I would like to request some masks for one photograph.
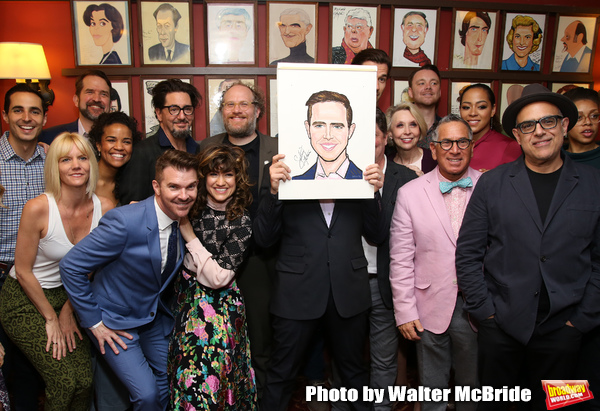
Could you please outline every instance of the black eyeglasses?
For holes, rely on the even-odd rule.
[[[181,107],[177,105],[172,105],[168,106],[164,106],[161,108],[165,108],[168,109],[169,113],[174,116],[178,116],[181,111],[183,110],[184,114],[189,116],[194,114],[194,107],[190,105],[185,106]]]
[[[558,115],[552,115],[541,118],[538,120],[533,120],[525,121],[520,123],[515,126],[521,133],[525,134],[529,134],[535,132],[538,122],[543,129],[552,129],[556,127],[558,123],[558,121],[563,119],[565,117]]]
[[[433,141],[434,144],[439,144],[442,149],[446,151],[447,151],[451,150],[454,144],[455,143],[460,150],[464,150],[468,148],[471,144],[471,140],[470,140],[466,138],[460,138],[462,139],[454,140],[444,139],[440,141]]]

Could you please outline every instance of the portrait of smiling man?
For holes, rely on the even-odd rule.
[[[343,30],[343,37],[341,45],[332,48],[332,64],[350,64],[357,53],[368,48],[373,48],[370,39],[374,32],[374,27],[372,21],[371,14],[364,8],[354,8],[347,11],[344,21]]]
[[[410,11],[404,15],[401,26],[403,37],[403,42],[406,46],[403,55],[406,59],[421,66],[431,64],[431,60],[427,56],[421,48],[424,44],[427,33],[429,29],[429,25],[425,13],[418,11]]]
[[[311,50],[313,57],[307,51],[307,37],[313,28],[310,17],[308,12],[299,7],[284,9],[279,15],[279,20],[270,25],[272,29],[276,25],[282,41],[285,47],[289,49],[289,55],[285,57],[271,61],[271,66],[281,62],[314,63],[315,59],[314,57],[315,51]],[[270,36],[270,41],[274,43],[270,48],[269,52],[273,55],[282,54],[276,52],[279,42],[275,33]],[[315,7],[308,5],[303,5],[306,7]]]
[[[172,4],[167,3],[163,3],[154,11],[153,16],[155,20],[159,43],[149,48],[148,52],[149,60],[155,62],[173,63],[186,64],[190,63],[190,49],[189,45],[181,43],[176,40],[176,36],[182,15]]]
[[[306,103],[307,109],[307,119],[304,124],[313,149],[318,155],[317,162],[304,173],[291,179],[299,180],[348,179],[362,179],[362,172],[350,159],[347,152],[347,147],[350,139],[354,133],[356,126],[352,121],[352,110],[349,100],[345,95],[332,91],[320,91],[311,95]]]

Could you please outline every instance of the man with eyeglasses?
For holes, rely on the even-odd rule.
[[[213,145],[224,144],[237,146],[244,150],[249,167],[248,171],[253,199],[249,209],[252,219],[255,217],[259,202],[259,194],[270,186],[268,179],[269,173],[265,168],[277,152],[277,139],[261,133],[257,128],[257,122],[265,112],[265,97],[260,89],[246,84],[240,81],[233,81],[223,92],[219,108],[223,121],[225,132],[203,140],[200,144],[200,149],[203,150]],[[271,291],[274,250],[266,249],[253,245],[251,254],[239,272],[238,284],[244,296],[251,347],[252,363],[255,373],[259,398],[262,396],[266,378],[267,363],[270,356],[272,337],[269,304]]]
[[[454,368],[455,382],[457,386],[477,387],[477,338],[463,309],[463,298],[456,279],[455,260],[456,241],[467,204],[481,173],[469,167],[473,149],[471,128],[460,116],[452,114],[442,118],[432,131],[431,153],[438,165],[435,169],[419,178],[407,183],[399,189],[391,223],[390,238],[390,281],[392,289],[396,323],[403,337],[416,343],[419,375],[423,386],[433,388],[448,388],[451,368]],[[447,401],[422,403],[422,410],[446,410]],[[456,403],[456,410],[475,410],[477,403]]]
[[[523,150],[523,157],[485,173],[480,179],[467,208],[457,244],[456,261],[458,284],[465,298],[465,308],[478,323],[479,372],[481,385],[497,388],[519,386],[531,389],[532,397],[529,406],[533,409],[545,409],[545,397],[540,380],[586,379],[586,375],[574,373],[582,336],[600,324],[600,200],[600,173],[597,169],[576,163],[561,152],[565,134],[577,123],[578,109],[567,97],[551,92],[540,84],[531,84],[524,88],[521,97],[508,106],[503,116],[503,129],[515,137]],[[480,409],[506,409],[506,401],[480,402]]]
[[[344,35],[341,46],[332,47],[332,64],[350,64],[357,53],[368,48],[374,48],[370,42],[369,39],[373,33],[374,29],[371,22],[371,17],[368,11],[362,8],[353,8],[348,11],[345,18],[343,29]]]
[[[191,129],[194,119],[195,108],[201,103],[201,95],[195,87],[178,79],[168,79],[158,83],[152,90],[152,103],[159,126],[156,132],[143,140],[135,146],[131,159],[125,168],[119,186],[122,204],[128,204],[132,201],[140,201],[154,194],[152,185],[155,175],[155,166],[157,158],[167,150],[172,149],[184,151],[195,155],[201,150],[191,134]]]

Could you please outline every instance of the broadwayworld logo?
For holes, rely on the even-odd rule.
[[[552,410],[588,400],[593,399],[593,395],[589,388],[589,384],[587,380],[542,380],[542,385],[546,395],[546,405],[548,410]]]

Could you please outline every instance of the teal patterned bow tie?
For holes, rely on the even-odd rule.
[[[473,186],[472,181],[470,177],[466,177],[454,182],[440,182],[439,184],[441,193],[444,194],[451,192],[453,188],[458,187],[464,188],[471,187]]]

